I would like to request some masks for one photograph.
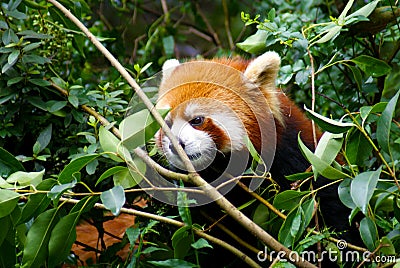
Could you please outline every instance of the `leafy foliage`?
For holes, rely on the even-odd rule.
[[[92,1],[68,0],[63,2],[127,68],[137,82],[143,82],[156,72],[167,58],[240,54],[246,56],[276,49],[283,58],[278,82],[301,105],[320,128],[326,131],[315,152],[308,149],[299,138],[299,145],[312,167],[312,172],[294,174],[287,179],[302,183],[321,174],[339,185],[340,200],[353,211],[348,219],[354,222],[356,215],[362,215],[359,231],[366,248],[379,254],[394,255],[400,252],[400,201],[399,170],[400,148],[399,107],[400,39],[399,8],[389,1],[348,1],[346,5],[341,1],[264,1],[255,3],[218,1],[208,6],[199,3],[172,1],[161,14],[161,3],[148,4],[144,1]],[[77,263],[77,258],[70,258],[70,249],[76,238],[76,227],[81,219],[92,217],[100,234],[109,217],[95,210],[95,204],[100,202],[115,215],[144,196],[136,186],[145,178],[146,166],[139,157],[132,158],[129,149],[145,145],[151,147],[151,139],[159,126],[138,101],[127,105],[135,95],[133,90],[103,58],[82,32],[57,9],[46,1],[10,0],[0,5],[0,225],[0,264],[5,267],[55,267],[63,263]],[[148,205],[139,209],[167,218],[179,217],[185,226],[177,228],[157,220],[138,217],[119,243],[100,250],[98,261],[112,265],[124,265],[128,267],[196,267],[207,252],[214,248],[206,239],[196,237],[195,232],[204,229],[186,206],[191,200],[180,194],[178,210],[148,199]],[[270,192],[261,196],[272,201],[274,207],[284,213],[281,218],[263,204],[245,204],[252,210],[254,221],[277,237],[282,244],[300,252],[321,241],[329,247],[328,237],[336,235],[326,230],[316,233],[307,228],[313,218],[316,189]],[[129,253],[125,261],[117,258],[115,252],[127,244]],[[118,125],[123,139],[115,136],[110,129]],[[101,117],[112,123],[102,127]],[[68,197],[78,201],[73,205],[68,202]],[[153,99],[155,92],[149,90],[148,95]],[[281,261],[277,266],[291,267]],[[137,107],[136,111],[127,111],[128,107]],[[225,4],[224,15],[219,11]],[[125,112],[132,114],[124,119]]]

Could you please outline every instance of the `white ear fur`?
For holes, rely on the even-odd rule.
[[[263,54],[252,61],[245,70],[244,75],[252,82],[259,86],[263,87],[267,90],[275,90],[275,82],[277,74],[279,70],[280,64],[280,57],[276,52],[270,51]],[[268,88],[272,86],[274,88]]]
[[[180,65],[179,61],[176,59],[170,59],[166,61],[165,61],[162,67],[163,76],[162,80],[164,81],[170,77],[173,71],[176,67]]]
[[[263,54],[252,61],[247,67],[243,75],[263,91],[270,109],[276,119],[284,126],[284,120],[281,111],[280,105],[280,101],[278,97],[279,91],[277,91],[275,83],[277,75],[280,65],[280,58],[276,52],[270,51]]]

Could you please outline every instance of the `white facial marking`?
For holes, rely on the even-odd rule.
[[[171,130],[173,134],[181,145],[197,171],[204,169],[210,165],[213,161],[215,157],[216,153],[216,147],[212,139],[206,132],[198,130],[192,127],[189,123],[184,120],[180,118],[176,118],[171,126]],[[164,136],[162,141],[164,153],[170,163],[181,170],[185,170],[185,166],[183,164],[180,158],[176,153],[169,138]]]
[[[228,147],[220,149],[224,152],[235,151],[239,151],[243,149],[245,145],[244,142],[244,136],[247,134],[241,121],[235,116],[233,111],[229,111],[227,112],[221,112],[210,115],[214,123],[224,130],[228,137],[230,141]]]

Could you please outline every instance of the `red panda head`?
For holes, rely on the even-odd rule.
[[[163,67],[163,76],[159,91],[159,95],[156,107],[171,109],[166,118],[166,122],[181,145],[196,169],[201,170],[209,166],[214,160],[217,153],[227,155],[231,153],[246,150],[245,136],[247,135],[259,153],[267,141],[270,147],[275,147],[275,122],[282,124],[282,118],[278,96],[279,92],[275,87],[275,82],[280,63],[280,57],[274,52],[268,52],[250,62],[240,59],[220,59],[209,61],[194,61],[181,64],[176,60],[168,60]],[[171,164],[180,169],[184,169],[180,159],[167,136],[160,130],[156,135],[156,143]]]

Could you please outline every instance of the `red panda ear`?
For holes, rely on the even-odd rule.
[[[284,125],[284,119],[281,112],[280,103],[278,96],[275,83],[277,75],[280,65],[280,59],[279,55],[275,52],[270,51],[263,54],[255,59],[249,64],[244,72],[244,76],[257,86],[263,91],[265,98],[274,117],[281,125]]]
[[[175,68],[180,65],[179,61],[176,59],[170,59],[166,61],[165,61],[162,67],[162,80],[165,81],[170,78],[171,75]]]
[[[270,51],[263,54],[252,61],[247,67],[244,74],[249,80],[258,86],[268,91],[275,91],[275,82],[280,65],[280,57],[276,52]]]

